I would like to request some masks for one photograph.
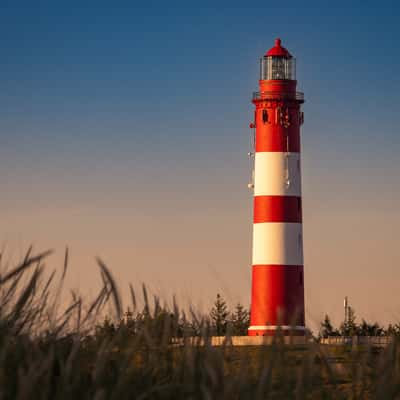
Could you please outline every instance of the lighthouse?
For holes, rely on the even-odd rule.
[[[255,118],[250,127],[254,129],[254,169],[251,187],[254,192],[251,311],[250,326],[247,333],[251,336],[274,335],[279,328],[286,335],[303,335],[305,330],[302,213],[301,190],[300,127],[305,119],[300,105],[304,102],[304,94],[296,91],[297,84],[295,59],[286,48],[281,45],[281,40],[276,38],[275,45],[260,59],[260,70],[259,91],[254,93],[252,102],[255,106]]]

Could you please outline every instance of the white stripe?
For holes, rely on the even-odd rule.
[[[301,182],[300,159],[300,153],[268,152],[256,152],[255,157],[255,167],[254,196],[260,195],[301,196]]]
[[[257,223],[253,225],[253,265],[303,265],[302,223]]]
[[[272,325],[268,326],[251,326],[247,329],[250,330],[275,330],[280,329],[303,330],[307,329],[303,326],[297,326],[283,325],[279,326]]]

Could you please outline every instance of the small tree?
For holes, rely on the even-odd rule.
[[[366,322],[363,318],[362,322],[358,328],[358,335],[361,336],[382,336],[384,333],[384,329],[376,322],[373,324]]]
[[[246,336],[250,321],[250,316],[249,311],[244,308],[244,306],[239,303],[236,304],[235,311],[232,313],[231,318],[232,334],[235,335],[242,336]]]
[[[388,328],[386,330],[385,334],[389,336],[400,336],[400,323],[395,323],[397,324],[389,324]]]
[[[117,329],[112,321],[106,316],[102,324],[96,325],[95,330],[95,335],[96,339],[100,341],[112,339],[115,335],[117,331]]]
[[[356,323],[356,316],[354,310],[350,305],[348,308],[347,322],[346,320],[340,327],[340,332],[342,336],[353,336],[357,335],[358,331],[358,327]]]
[[[220,336],[225,335],[227,326],[227,318],[229,314],[226,303],[219,293],[217,297],[211,310],[210,314],[210,318],[212,322],[213,327],[217,335]]]
[[[330,336],[338,336],[339,334],[338,330],[334,328],[332,324],[328,315],[326,314],[324,319],[322,323],[321,321],[320,327],[320,331],[319,336],[323,338],[326,338]]]

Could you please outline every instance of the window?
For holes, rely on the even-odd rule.
[[[264,109],[262,112],[262,119],[264,124],[266,124],[268,121],[268,114],[267,110]]]

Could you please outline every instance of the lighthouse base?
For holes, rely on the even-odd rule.
[[[277,335],[290,336],[304,336],[306,330],[304,326],[288,326],[282,325],[284,326],[250,326],[248,330],[248,336],[273,336]]]
[[[304,304],[303,265],[253,265],[251,313],[250,327],[248,331],[248,336],[274,336],[275,334],[287,336],[303,336],[305,331]]]

